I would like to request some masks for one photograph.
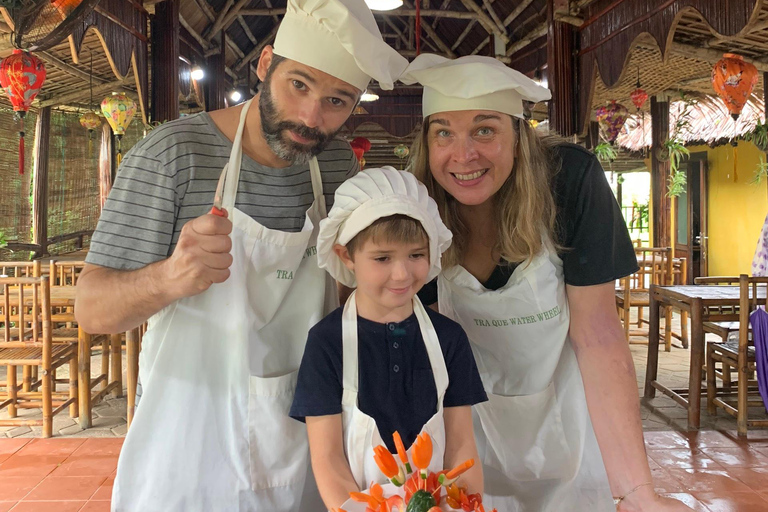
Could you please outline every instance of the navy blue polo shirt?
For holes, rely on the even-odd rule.
[[[407,450],[428,420],[437,412],[437,392],[431,366],[415,314],[401,322],[382,324],[358,316],[358,405],[360,410],[373,418],[385,443],[391,452],[396,452],[391,434],[396,430],[400,433]],[[305,417],[341,414],[343,389],[342,308],[338,308],[310,330],[298,377],[297,389],[289,416],[303,422]],[[436,312],[426,309],[436,331],[448,372],[449,384],[443,400],[444,407],[473,405],[487,400],[466,333],[459,324]]]

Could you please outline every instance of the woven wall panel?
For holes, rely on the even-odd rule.
[[[51,131],[49,151],[48,238],[95,229],[100,212],[99,203],[98,161],[99,149],[98,133],[94,133],[94,140],[89,144],[88,133],[79,123],[79,115],[53,111],[51,121]],[[64,249],[57,246],[51,246],[48,251],[54,254]]]
[[[25,151],[27,156],[25,160],[25,173],[22,177],[18,172],[18,132],[19,124],[14,118],[13,112],[8,109],[0,109],[0,126],[7,128],[0,131],[0,229],[5,235],[6,241],[26,243],[31,242],[31,226],[32,222],[30,196],[33,171],[34,147],[34,136],[37,117],[33,112],[28,112],[24,123],[26,131],[25,144]],[[5,254],[0,254],[1,259]]]

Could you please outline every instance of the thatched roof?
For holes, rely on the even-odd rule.
[[[714,95],[699,95],[690,99],[687,117],[689,124],[679,131],[678,138],[687,145],[704,144],[711,145],[729,141],[742,136],[753,129],[758,122],[765,122],[764,102],[753,95],[746,105],[738,120],[734,121],[722,101]],[[651,118],[648,112],[630,116],[616,140],[616,144],[632,151],[638,151],[651,146]],[[670,103],[670,131],[686,108],[686,101],[677,99]]]

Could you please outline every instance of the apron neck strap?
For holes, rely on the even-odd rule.
[[[344,307],[342,316],[343,366],[343,390],[358,392],[358,341],[356,291],[351,294]],[[438,404],[441,404],[449,382],[447,369],[440,344],[434,327],[418,297],[414,296],[413,305],[433,373],[438,395]]]
[[[321,218],[327,217],[327,209],[324,194],[321,173],[318,161],[316,157],[312,157],[309,163],[310,173],[313,191],[313,194],[315,201],[318,205]]]

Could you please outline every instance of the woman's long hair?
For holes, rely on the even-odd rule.
[[[543,235],[549,235],[549,239],[557,246],[555,231],[556,211],[551,184],[553,176],[559,171],[560,163],[553,148],[563,140],[553,136],[543,137],[537,134],[527,121],[512,117],[512,123],[518,142],[510,151],[516,151],[512,173],[494,197],[494,211],[498,213],[495,251],[507,262],[520,263],[529,260],[541,250]],[[432,198],[436,201],[443,221],[453,234],[453,242],[442,258],[444,268],[462,263],[468,240],[468,229],[461,216],[456,199],[446,192],[434,178],[429,166],[428,141],[429,118],[425,118],[420,133],[415,137],[408,169],[426,186]]]

